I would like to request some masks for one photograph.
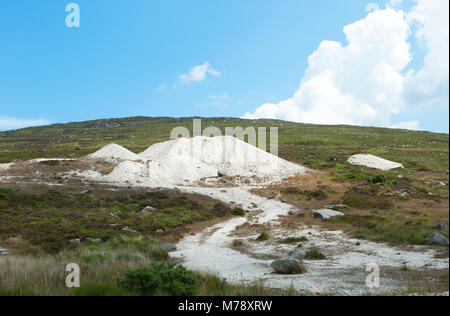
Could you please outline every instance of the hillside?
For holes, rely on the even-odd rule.
[[[104,260],[118,266],[120,273],[156,261],[180,262],[193,271],[208,273],[215,267],[232,284],[241,284],[243,276],[264,280],[268,287],[280,290],[292,289],[306,294],[352,295],[414,292],[448,292],[448,258],[449,138],[447,134],[351,126],[321,126],[270,120],[253,121],[227,118],[202,119],[202,128],[215,125],[223,131],[227,127],[279,127],[279,157],[298,165],[280,179],[273,175],[260,186],[256,180],[273,165],[284,166],[280,176],[292,165],[262,151],[262,157],[267,157],[263,172],[244,166],[238,174],[228,173],[233,165],[216,165],[209,159],[222,150],[220,139],[202,139],[208,158],[198,165],[176,152],[187,152],[190,143],[184,140],[169,142],[169,134],[174,127],[183,126],[192,131],[193,118],[155,118],[136,117],[44,126],[0,133],[0,211],[0,244],[11,252],[11,260],[35,260],[34,255],[57,255],[55,265],[65,260],[66,255],[78,258],[95,270]],[[304,260],[303,278],[281,276],[273,272],[273,259],[289,256],[294,249]],[[381,262],[387,275],[383,289],[370,291],[365,286],[365,263]],[[347,161],[351,156],[356,160],[363,158],[393,167],[375,169]],[[3,286],[7,294],[23,290],[18,283],[4,284],[0,283],[0,295]],[[114,291],[118,290],[115,274],[108,274],[102,280]],[[170,255],[157,249],[165,242],[175,243]],[[49,293],[72,294],[58,283]],[[438,233],[448,244],[437,244],[429,237]],[[330,219],[316,215],[324,210],[337,216]],[[151,205],[157,209],[148,213],[142,210]],[[242,153],[249,144],[239,142]],[[151,253],[141,251],[151,244]],[[32,293],[43,290],[32,285]],[[22,271],[9,271],[19,277]],[[46,259],[39,259],[39,264],[46,265]],[[124,258],[124,262],[114,259],[119,255]],[[94,276],[92,286],[97,286]]]

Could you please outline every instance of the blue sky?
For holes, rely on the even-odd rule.
[[[435,80],[419,75],[395,90],[378,85],[363,95],[350,78],[367,77],[375,71],[364,66],[348,67],[352,60],[366,60],[366,55],[355,55],[339,48],[317,50],[324,40],[339,42],[345,47],[348,43],[344,27],[359,21],[369,21],[369,14],[375,24],[392,21],[393,27],[402,28],[400,15],[388,14],[385,3],[379,0],[377,10],[366,1],[348,0],[317,0],[313,1],[293,0],[87,0],[67,1],[5,0],[0,2],[0,130],[39,124],[141,115],[146,116],[228,116],[253,118],[268,117],[324,124],[341,123],[414,128],[448,133],[448,64],[441,66],[441,75]],[[411,33],[407,39],[413,58],[404,65],[402,60],[387,58],[388,63],[397,73],[406,78],[408,71],[417,73],[424,68],[426,55],[438,56],[449,52],[431,45],[433,39],[418,40],[414,35],[416,29],[425,29],[430,18],[410,25]],[[68,28],[65,23],[66,15],[65,8],[72,1],[80,6],[80,28]],[[308,59],[311,54],[326,56],[331,51],[338,60],[344,60],[341,68],[352,68],[353,72],[334,69],[336,64],[332,57],[320,60],[320,65]],[[413,11],[416,1],[400,3],[396,0],[390,12],[405,12],[404,20],[410,20],[406,14]],[[435,83],[424,95],[415,90],[422,83],[431,81]],[[400,30],[397,38],[390,38],[394,46],[405,40]],[[379,51],[377,56],[367,55],[381,64],[385,56]],[[314,114],[324,111],[330,113],[329,117]],[[351,34],[359,34],[361,27],[355,27]],[[393,73],[388,66],[383,78]],[[393,75],[392,84],[396,86],[398,77]],[[448,15],[441,18],[448,26]],[[373,105],[373,94],[379,103]],[[430,55],[431,48],[439,52]]]

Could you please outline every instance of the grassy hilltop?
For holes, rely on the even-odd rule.
[[[344,162],[351,153],[370,153],[401,161],[410,169],[426,171],[445,172],[448,168],[448,153],[449,135],[425,132],[379,128],[347,126],[326,126],[294,123],[275,120],[245,120],[229,118],[202,118],[202,127],[215,126],[220,128],[240,126],[244,128],[248,126],[261,127],[279,127],[279,146],[281,157],[316,169],[331,169]],[[36,127],[4,132],[0,132],[0,163],[7,162],[17,159],[23,160],[40,157],[78,157],[91,153],[105,145],[114,142],[136,152],[142,151],[153,143],[169,140],[170,131],[176,126],[183,126],[192,131],[192,118],[165,118],[134,117],[128,118],[101,120]]]

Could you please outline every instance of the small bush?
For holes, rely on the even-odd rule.
[[[385,184],[387,180],[385,175],[383,174],[377,174],[372,177],[368,178],[368,182],[374,184]]]
[[[307,238],[303,236],[304,237],[292,237],[286,238],[283,242],[283,243],[288,244],[290,244],[302,242],[307,242],[308,240]]]
[[[201,278],[198,274],[188,270],[183,266],[170,263],[164,263],[160,264],[153,264],[147,268],[143,268],[128,272],[124,279],[118,280],[118,285],[123,288],[137,293],[143,296],[159,295],[182,296],[189,296],[195,294],[197,287],[197,280]]]
[[[246,212],[241,208],[235,208],[232,210],[232,214],[235,216],[245,216],[246,214]]]
[[[265,241],[269,239],[270,237],[268,233],[264,232],[262,233],[261,233],[259,237],[258,236],[257,241]]]
[[[326,259],[326,256],[317,249],[312,249],[305,254],[305,259],[314,260],[322,260]]]
[[[12,190],[8,188],[0,188],[0,199],[5,199],[5,200],[9,198],[12,194]]]

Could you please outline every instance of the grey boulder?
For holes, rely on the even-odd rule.
[[[449,244],[449,239],[441,234],[437,233],[431,233],[428,237],[428,239],[431,245],[435,245],[448,246]]]
[[[1,248],[0,249],[0,256],[5,256],[9,255],[9,251],[7,249]]]
[[[295,259],[299,260],[303,260],[304,256],[305,258],[306,252],[305,250],[297,249],[293,251],[290,256]]]
[[[449,228],[448,224],[444,223],[438,223],[436,226],[437,229],[442,230],[448,230]]]
[[[321,209],[317,210],[313,210],[312,213],[315,219],[316,218],[325,219],[329,219],[333,217],[344,216],[344,214],[340,212],[328,209]]]
[[[303,271],[303,267],[301,261],[293,258],[289,258],[287,259],[283,259],[274,261],[271,265],[271,266],[277,273],[284,274],[299,274]]]
[[[168,252],[174,251],[176,250],[176,246],[174,244],[170,243],[166,243],[162,245],[161,244],[160,248]]]
[[[147,206],[143,209],[142,209],[140,213],[143,214],[151,214],[155,213],[159,211],[158,209],[151,206]]]

